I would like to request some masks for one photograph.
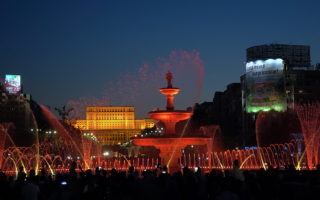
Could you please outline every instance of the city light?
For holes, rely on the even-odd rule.
[[[244,98],[245,102],[246,110],[249,113],[255,113],[260,111],[267,112],[273,110],[280,112],[281,111],[285,111],[287,107],[287,103],[286,96],[287,92],[285,88],[284,78],[284,63],[283,59],[277,58],[279,59],[272,59],[251,61],[246,64],[245,85],[245,89],[244,87],[245,94]]]
[[[96,136],[94,135],[96,134],[94,134],[90,132],[91,133],[83,133],[83,136],[88,139],[93,141],[98,142],[98,140]]]
[[[299,199],[303,200],[320,198],[320,44],[319,36],[320,1],[237,1],[233,2],[217,1],[126,1],[79,1],[75,3],[64,1],[28,1],[18,2],[8,0],[1,3],[0,88],[0,199],[188,199]],[[287,45],[276,41],[290,41]],[[311,44],[296,44],[305,41]]]

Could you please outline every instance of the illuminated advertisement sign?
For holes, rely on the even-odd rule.
[[[259,60],[246,63],[246,83],[245,92],[246,112],[251,113],[262,111],[268,111],[272,110],[279,111],[285,111],[287,106],[286,99],[284,79],[284,61],[281,59],[269,59],[267,60]]]
[[[20,92],[21,90],[21,76],[19,75],[5,75],[5,87],[8,93],[12,94],[16,94]]]

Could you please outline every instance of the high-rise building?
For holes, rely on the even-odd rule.
[[[314,68],[316,69],[304,70],[293,70],[286,74],[286,86],[287,100],[288,104],[292,109],[297,104],[302,103],[306,103],[315,102],[320,100],[320,69]]]
[[[257,115],[260,111],[268,112],[273,110],[282,112],[287,111],[292,111],[297,104],[305,103],[320,100],[320,94],[319,90],[320,84],[320,71],[316,64],[314,68],[311,64],[310,53],[310,46],[302,45],[271,44],[269,45],[262,45],[251,47],[247,49],[247,56],[246,73],[241,76],[243,113],[244,119],[243,128],[243,132],[249,144],[255,143],[255,122]],[[292,134],[290,133],[280,133],[283,134]]]
[[[266,44],[264,45],[260,45],[251,47],[247,49],[247,62],[259,60],[275,59],[279,58],[283,59],[286,65],[287,70],[298,69],[306,69],[310,67],[311,66],[310,51],[310,46],[304,45],[297,45],[277,44]]]
[[[74,127],[78,128],[84,132],[88,133],[92,133],[96,136],[100,143],[107,145],[121,144],[130,140],[130,138],[140,134],[141,130],[147,128],[151,128],[155,125],[155,121],[151,119],[135,119],[135,108],[132,106],[90,106],[86,108],[86,119],[80,120],[76,120],[73,124]]]
[[[247,92],[256,93],[252,95],[257,96],[267,94],[270,98],[274,98],[277,96],[283,96],[282,103],[288,107],[293,108],[296,103],[300,103],[314,101],[318,101],[320,98],[320,94],[318,89],[320,84],[320,72],[319,63],[312,67],[310,56],[310,46],[302,45],[271,44],[269,45],[262,45],[251,47],[247,49],[247,65],[251,63],[257,68],[249,72],[247,71],[241,78],[243,94],[243,104],[246,111],[250,110],[246,104],[248,103],[248,96]],[[277,69],[276,74],[269,75],[265,72],[273,72],[275,67],[265,70],[267,65],[266,62],[269,60],[273,60],[277,61],[277,59],[283,61],[283,69]],[[258,61],[263,64],[264,69],[260,68]],[[254,78],[253,84],[249,82],[249,78]],[[252,75],[254,72],[255,77],[248,77],[248,75]],[[275,97],[271,97],[271,94],[275,94]],[[251,87],[252,91],[247,90]],[[275,109],[278,105],[274,105]],[[286,108],[281,109],[286,111]]]

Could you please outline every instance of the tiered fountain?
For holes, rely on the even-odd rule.
[[[139,146],[152,146],[160,150],[160,156],[163,164],[167,166],[170,172],[173,172],[181,169],[178,161],[181,156],[182,149],[189,145],[206,145],[209,153],[212,151],[212,146],[213,138],[206,136],[188,136],[184,135],[184,130],[181,135],[177,133],[175,129],[177,122],[184,120],[190,119],[192,112],[191,110],[175,110],[174,105],[174,98],[180,91],[180,89],[172,86],[172,79],[173,77],[171,72],[166,73],[167,87],[159,89],[160,93],[166,96],[167,104],[165,110],[158,110],[149,112],[150,118],[157,120],[164,124],[165,128],[165,132],[163,136],[157,136],[141,137],[133,139],[133,144]]]

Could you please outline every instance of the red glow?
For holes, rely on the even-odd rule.
[[[305,148],[305,152],[307,159],[308,163],[308,167],[311,169],[316,167],[319,163],[320,143],[320,103],[312,103],[303,105],[296,106],[296,108],[297,114],[300,121],[301,126],[304,140]]]
[[[209,137],[184,137],[176,134],[175,128],[177,122],[188,119],[192,116],[192,112],[188,110],[174,110],[174,95],[177,95],[179,93],[180,89],[172,86],[172,82],[173,77],[171,72],[166,73],[167,84],[167,88],[160,88],[160,93],[166,96],[167,101],[166,110],[161,110],[153,111],[149,112],[150,118],[157,120],[163,123],[165,127],[165,133],[164,137],[135,138],[133,141],[134,144],[138,146],[152,146],[160,150],[160,156],[164,165],[166,163],[169,168],[170,172],[180,170],[180,167],[178,161],[181,156],[181,153],[184,148],[189,145],[206,145],[209,152],[212,151],[213,138]]]
[[[167,111],[154,111],[149,113],[150,118],[160,121],[164,124],[166,129],[165,134],[175,134],[175,129],[176,123],[182,120],[186,120],[190,118],[192,114],[191,112],[187,111],[175,111],[171,112]]]

